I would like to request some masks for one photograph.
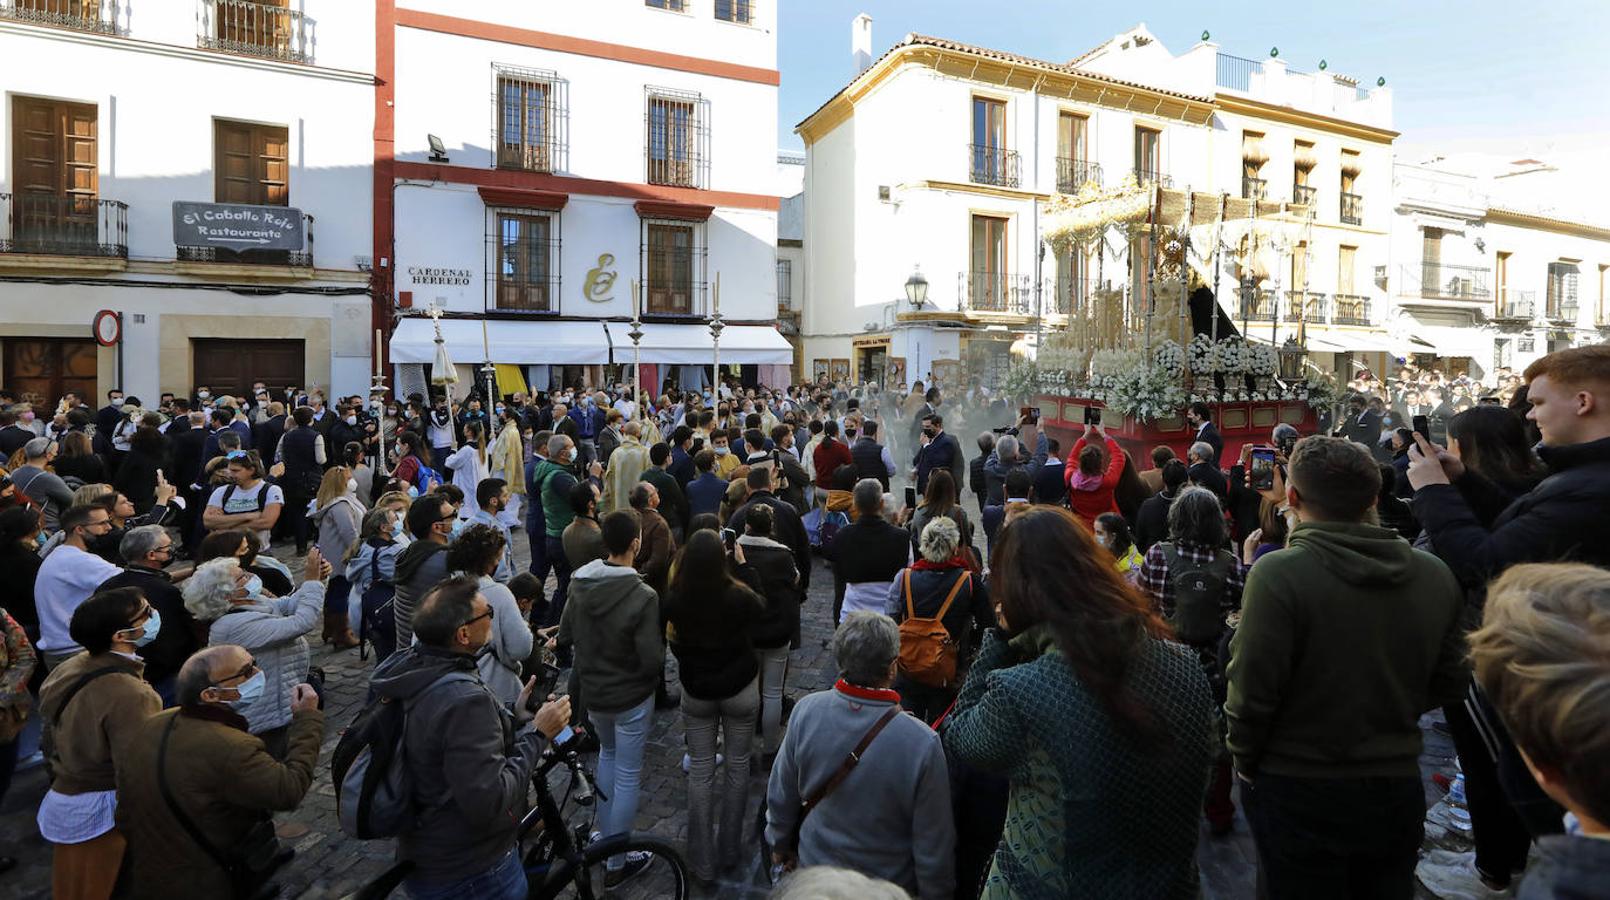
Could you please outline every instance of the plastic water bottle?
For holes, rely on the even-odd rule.
[[[1472,830],[1470,814],[1468,810],[1465,788],[1465,775],[1461,772],[1455,779],[1451,786],[1447,797],[1449,817],[1454,828],[1463,833],[1468,833]]]

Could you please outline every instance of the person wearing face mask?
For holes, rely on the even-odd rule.
[[[606,426],[606,415],[592,394],[582,394],[577,405],[572,406],[568,414],[576,424],[575,440],[577,447],[578,458],[584,466],[598,459],[597,438]]]
[[[0,571],[6,572],[6,577],[0,580],[0,607],[8,611],[25,629],[31,641],[37,642],[39,631],[39,617],[35,596],[35,583],[41,564],[38,550],[42,535],[42,519],[38,509],[19,505],[0,510]]]
[[[335,420],[328,429],[326,440],[328,448],[336,450],[343,448],[349,443],[364,444],[367,434],[364,424],[367,419],[357,406],[343,405],[336,413]]]
[[[733,477],[733,473],[742,465],[742,461],[731,450],[728,432],[719,429],[711,433],[711,448],[715,456],[715,462],[714,473],[723,480],[729,480]]]
[[[395,649],[395,590],[397,561],[407,545],[403,539],[405,533],[405,516],[382,506],[368,512],[363,520],[358,541],[354,543],[342,560],[342,568],[350,585],[347,610],[348,621],[357,625],[359,640],[369,642],[375,649],[377,662],[386,659]]]
[[[578,482],[578,470],[575,463],[576,447],[570,437],[555,433],[548,442],[548,458],[533,469],[533,479],[539,490],[544,511],[545,543],[545,558],[553,567],[557,583],[542,623],[549,626],[557,624],[565,603],[573,564],[569,561],[564,541],[565,531],[575,517],[570,500],[571,494]],[[588,468],[588,480],[592,481],[601,475],[601,468],[596,462]]]
[[[412,620],[415,607],[436,584],[445,578],[447,573],[445,551],[458,519],[452,504],[438,494],[426,494],[413,501],[406,515],[405,526],[415,540],[397,556],[395,567],[395,598],[393,603],[396,646],[407,648],[413,639]]]
[[[119,549],[126,566],[123,572],[108,579],[97,588],[97,592],[126,587],[138,588],[164,624],[151,642],[140,649],[139,655],[145,664],[144,677],[162,697],[164,708],[175,704],[175,679],[184,661],[202,645],[196,634],[195,621],[185,606],[182,592],[167,569],[174,559],[176,550],[173,540],[161,525],[145,525],[130,529],[121,539]]]
[[[147,719],[136,732],[118,769],[118,824],[127,838],[132,898],[217,897],[242,896],[216,856],[276,839],[251,836],[268,832],[272,812],[294,810],[310,790],[325,726],[316,691],[306,683],[294,685],[287,700],[291,711],[286,754],[281,762],[260,738],[250,733],[242,711],[268,691],[267,675],[247,649],[236,645],[218,645],[199,651],[184,662],[177,678],[179,706]]]
[[[123,416],[122,409],[124,405],[124,394],[120,389],[114,388],[107,392],[108,404],[96,412],[95,424],[98,433],[109,434],[114,430],[119,420]]]
[[[33,412],[26,404],[17,404],[0,409],[0,458],[8,459],[38,435],[31,428]]]
[[[262,596],[262,578],[242,570],[237,559],[225,557],[202,564],[184,585],[185,606],[198,621],[210,623],[209,645],[237,644],[249,650],[265,673],[267,684],[262,696],[237,709],[248,721],[250,732],[262,738],[276,758],[285,759],[291,715],[292,688],[309,680],[310,652],[305,636],[324,610],[325,582],[332,568],[315,546],[306,557],[302,584],[288,597],[272,599]]]
[[[324,559],[341,560],[358,540],[359,528],[365,512],[357,496],[357,482],[348,467],[339,465],[331,468],[324,475],[315,501],[316,509],[310,518],[316,523],[318,534],[317,546]],[[339,651],[357,646],[358,641],[350,626],[347,609],[350,584],[343,569],[332,576],[326,593],[322,641]]]
[[[423,898],[524,898],[528,890],[517,841],[519,818],[525,812],[531,773],[543,751],[566,726],[571,714],[567,697],[549,698],[533,716],[527,705],[538,679],[527,680],[511,710],[476,675],[477,660],[503,619],[482,594],[474,577],[459,577],[444,581],[423,598],[416,615],[418,644],[405,647],[376,669],[370,686],[381,699],[409,704],[401,751],[407,766],[417,816],[398,838],[397,856],[413,866],[404,884],[409,896]]]
[[[144,665],[136,654],[161,632],[160,616],[136,588],[126,587],[95,593],[73,610],[70,627],[73,642],[84,650],[54,668],[40,689],[39,712],[45,727],[42,748],[54,778],[38,810],[37,822],[41,836],[54,845],[51,895],[60,900],[106,900],[112,895],[127,842],[115,822],[117,775],[139,726],[162,709],[160,696],[142,678]]]

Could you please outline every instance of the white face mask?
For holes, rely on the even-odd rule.
[[[344,423],[350,426],[355,426],[357,423],[357,416],[348,416],[344,418]]]

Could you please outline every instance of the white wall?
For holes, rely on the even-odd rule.
[[[496,24],[762,68],[776,68],[776,16],[779,0],[756,0],[750,4],[754,22],[747,26],[714,19],[715,0],[687,0],[683,13],[646,6],[643,0],[589,0],[583,3],[510,3],[505,0],[406,0],[407,9]]]
[[[493,64],[552,71],[568,84],[568,167],[557,175],[637,183],[645,182],[645,85],[699,93],[708,105],[709,190],[776,195],[776,86],[685,72],[402,27],[397,30],[395,153],[399,160],[423,162],[429,157],[427,134],[442,137],[453,165],[491,168],[495,94]],[[705,22],[704,30],[737,27]]]

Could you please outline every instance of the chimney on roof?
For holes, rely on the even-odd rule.
[[[852,22],[852,61],[854,70],[852,76],[856,76],[870,67],[872,60],[872,19],[867,13],[860,13]]]

